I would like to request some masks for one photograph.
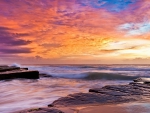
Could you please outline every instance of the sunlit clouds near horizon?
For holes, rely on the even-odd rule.
[[[0,62],[5,63],[17,62],[20,63],[58,63],[85,63],[89,64],[96,63],[108,64],[111,63],[115,64],[120,63],[150,63],[150,0],[0,0],[0,8],[1,6],[0,15]]]

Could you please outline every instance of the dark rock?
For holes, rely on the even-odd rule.
[[[35,79],[38,79],[39,77],[39,72],[37,71],[29,71],[28,68],[23,68],[12,66],[2,65],[4,66],[0,66],[0,80],[5,80],[19,78]]]
[[[89,92],[87,93],[81,93],[71,94],[65,97],[59,98],[59,99],[54,101],[53,103],[48,105],[48,108],[42,108],[34,110],[30,110],[31,113],[63,113],[63,112],[53,108],[58,107],[63,106],[61,107],[76,105],[99,104],[115,104],[131,102],[140,101],[150,101],[150,84],[140,83],[136,82],[132,82],[132,83],[125,85],[108,85],[101,88],[97,88],[89,89]],[[26,112],[19,112],[22,113],[28,113]]]
[[[38,71],[34,71],[22,70],[14,70],[12,71],[0,72],[0,80],[12,79],[17,78],[21,78],[34,79],[39,79],[39,72]]]
[[[79,94],[74,94],[71,96],[72,95],[65,97],[63,97],[53,102],[53,105],[56,106],[65,106],[76,105],[91,104],[101,104],[114,103],[112,104],[117,103],[121,103],[135,101],[137,100],[137,97],[132,97],[134,96],[124,98],[123,96],[117,96],[104,94],[98,93],[77,93]]]
[[[51,75],[43,74],[40,73],[39,76],[42,77],[53,77]]]
[[[147,78],[142,77],[132,80],[135,82],[141,82],[146,83],[150,83],[150,78]]]
[[[0,67],[0,72],[4,72],[8,71],[19,70],[21,68],[19,67]]]
[[[0,68],[5,67],[10,67],[7,65],[0,65]]]
[[[28,70],[28,68],[20,68],[23,70]]]
[[[15,113],[65,113],[57,109],[52,108],[54,109],[50,108],[36,108],[34,109],[26,110],[18,112]]]
[[[113,103],[113,104],[117,103],[121,103],[137,101],[142,101],[144,100],[149,101],[150,99],[150,85],[146,84],[134,83],[129,83],[131,84],[123,85],[109,85],[101,88],[97,88],[91,89],[90,88],[89,93],[80,93],[69,95],[66,97],[64,97],[60,98],[52,103],[52,105],[57,106],[67,106],[74,105],[91,104],[104,104]]]
[[[49,103],[48,107],[54,107],[54,105],[50,104]]]

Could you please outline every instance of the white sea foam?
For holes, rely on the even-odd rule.
[[[144,66],[146,67],[140,66],[125,66],[107,65],[86,66],[76,65],[73,66],[67,65],[68,66],[58,65],[53,66],[49,65],[47,65],[42,66],[29,66],[28,68],[32,70],[38,70],[40,73],[49,75],[54,77],[74,79],[86,79],[91,80],[96,79],[101,80],[132,80],[139,77],[146,77],[150,74],[150,70],[149,66]]]
[[[17,63],[14,63],[8,66],[18,67],[21,67],[21,65]]]
[[[150,74],[150,71],[146,71],[150,68],[150,66],[130,66],[122,65],[124,66],[109,65],[105,65],[85,66],[87,65],[82,66],[80,65],[76,66],[64,65],[66,66],[60,65],[54,65],[56,66],[50,65],[21,65],[21,66],[22,67],[28,67],[30,71],[31,70],[37,70],[41,73],[45,73],[46,74],[51,75],[54,77],[43,78],[36,80],[23,79],[19,79],[7,81],[0,81],[1,86],[0,90],[1,94],[0,109],[0,113],[8,113],[12,111],[18,111],[24,109],[28,109],[33,108],[39,106],[39,107],[43,107],[48,104],[61,97],[64,97],[70,94],[77,93],[86,93],[89,89],[102,87],[106,85],[127,84],[136,77],[147,76]],[[19,66],[19,65],[15,63],[10,66]],[[24,105],[24,108],[22,108],[22,105]],[[124,71],[126,70],[131,70],[129,71]],[[143,70],[144,71],[139,71],[139,70]],[[66,78],[68,79],[63,79]]]
[[[110,70],[117,71],[150,71],[150,68],[146,68],[138,67],[119,67],[115,68],[110,68]]]

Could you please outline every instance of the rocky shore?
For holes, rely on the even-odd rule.
[[[37,71],[28,70],[28,68],[23,68],[11,66],[7,66],[3,65],[5,66],[0,66],[0,80],[14,79],[19,78],[34,79],[39,79],[39,72]]]
[[[132,102],[146,101],[147,103],[150,99],[150,83],[149,79],[145,78],[139,78],[135,80],[134,81],[134,82],[124,85],[108,85],[101,88],[89,89],[89,92],[87,93],[78,93],[69,95],[66,97],[59,98],[59,99],[54,101],[53,103],[49,104],[47,108],[39,108],[21,111],[16,113],[80,113],[78,110],[72,109],[72,106],[76,106],[78,107],[92,105],[104,105],[113,104],[113,105]],[[66,109],[67,107],[67,111]]]
[[[79,110],[75,109],[73,109],[74,107],[75,106],[79,108],[83,106],[103,105],[109,105],[113,104],[114,105],[123,103],[136,102],[142,101],[144,102],[146,101],[147,103],[150,99],[150,79],[148,78],[136,78],[138,79],[134,79],[133,82],[125,85],[109,85],[102,87],[93,89],[89,89],[89,92],[85,93],[81,93],[71,94],[65,97],[60,98],[52,103],[47,106],[49,107],[41,108],[35,108],[27,110],[20,111],[14,113],[80,113]],[[28,70],[28,68],[24,68],[9,66],[0,66],[0,80],[14,79],[18,78],[33,79],[39,79],[39,72],[37,71]],[[41,77],[48,77],[44,74],[42,74]]]

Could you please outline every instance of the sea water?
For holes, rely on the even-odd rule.
[[[106,85],[123,84],[127,84],[137,77],[149,77],[150,73],[150,65],[19,65],[22,67],[28,67],[30,71],[31,70],[37,70],[42,74],[46,74],[52,77],[42,77],[38,80],[20,79],[8,80],[0,81],[0,113],[9,113],[20,110],[31,108],[41,107],[45,107],[49,104],[51,103],[58,98],[67,96],[69,94],[77,93],[81,92],[86,93],[91,88],[97,88],[102,87]]]

